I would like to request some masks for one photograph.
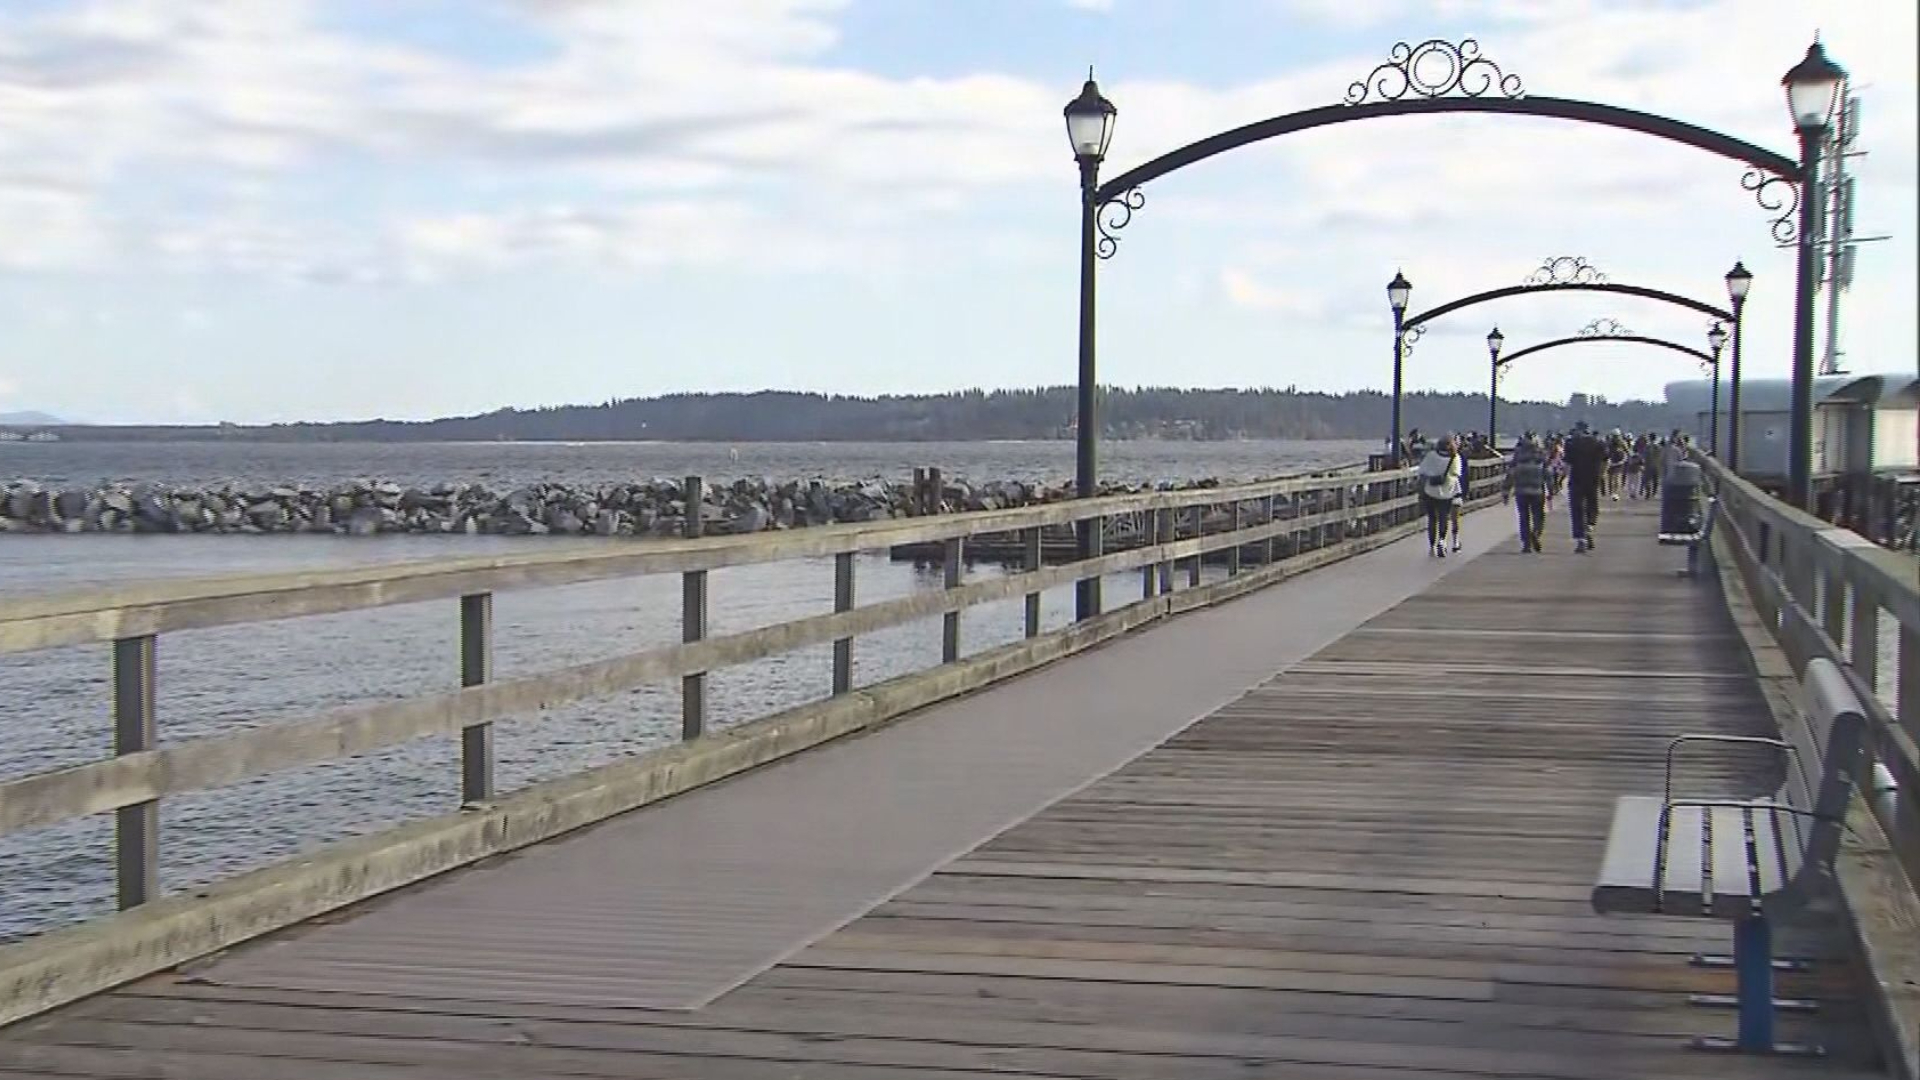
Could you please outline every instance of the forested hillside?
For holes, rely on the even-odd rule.
[[[737,394],[686,394],[529,409],[504,409],[482,415],[423,421],[387,421],[203,427],[77,427],[60,429],[67,438],[89,438],[437,441],[453,440],[886,441],[1057,439],[1072,435],[1076,396],[1072,386],[872,398],[777,391]],[[1103,389],[1100,407],[1103,436],[1114,438],[1234,439],[1239,438],[1383,438],[1390,413],[1387,395],[1375,392],[1331,394],[1283,390]],[[1586,401],[1576,396],[1576,407],[1540,402],[1501,403],[1503,433],[1562,428],[1581,418],[1601,428],[1667,429],[1676,423],[1663,403]],[[1486,398],[1475,394],[1409,394],[1404,405],[1404,424],[1430,431],[1477,431],[1486,425]]]

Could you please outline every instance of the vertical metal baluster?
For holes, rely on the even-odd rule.
[[[463,595],[460,604],[460,649],[461,683],[463,687],[479,686],[490,680],[492,671],[493,599],[491,592]],[[492,723],[480,723],[463,727],[461,735],[461,796],[463,804],[478,804],[492,799],[495,791],[495,755]]]
[[[962,582],[964,538],[954,537],[945,541],[944,562],[944,587],[949,590],[958,588]],[[942,653],[943,663],[953,663],[960,658],[960,631],[961,611],[956,610],[946,612],[943,617]]]
[[[1277,562],[1277,537],[1270,534],[1263,543],[1263,565],[1270,566]],[[1262,498],[1262,525],[1270,527],[1275,523],[1275,497],[1270,494]]]
[[[1188,567],[1188,586],[1193,589],[1201,584],[1204,555],[1197,552],[1192,558]],[[1204,534],[1205,505],[1196,505],[1192,508],[1193,534],[1195,539],[1203,538]]]
[[[1244,503],[1236,498],[1231,505],[1229,525],[1235,544],[1228,550],[1228,576],[1237,576],[1241,573],[1242,551],[1239,541],[1244,519],[1243,512]]]
[[[840,613],[852,610],[855,605],[855,552],[844,552],[835,554],[834,611]],[[853,679],[853,636],[834,639],[833,647],[832,691],[836,695],[846,694],[851,690]]]
[[[691,570],[683,573],[683,643],[694,643],[705,639],[708,619],[708,579],[706,570]],[[706,703],[707,677],[705,671],[682,676],[682,738],[689,741],[698,738],[705,732],[707,710]],[[686,509],[683,530],[684,537],[697,538],[702,535],[704,494],[702,477],[690,476],[685,479],[684,498]]]
[[[1164,545],[1171,545],[1176,539],[1176,526],[1175,511],[1171,508],[1162,508],[1156,512],[1156,521],[1155,530],[1157,543]],[[1169,558],[1162,558],[1158,564],[1158,592],[1163,595],[1171,593],[1173,589],[1173,561]]]
[[[157,743],[156,702],[156,638],[150,634],[114,640],[112,651],[114,750],[117,757],[154,749]],[[127,910],[160,897],[158,843],[158,800],[150,800],[116,809],[116,882],[119,909]]]
[[[1043,567],[1043,529],[1037,526],[1022,531],[1025,570],[1037,571]],[[1041,631],[1042,595],[1038,590],[1025,594],[1024,615],[1024,637],[1036,638]]]

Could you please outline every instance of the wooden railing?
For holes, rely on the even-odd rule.
[[[1748,596],[1798,674],[1812,656],[1826,656],[1847,669],[1869,711],[1874,734],[1868,771],[1860,778],[1867,805],[1911,881],[1920,881],[1920,679],[1920,557],[1880,547],[1864,537],[1782,503],[1709,458],[1702,461],[1719,500],[1718,530],[1724,530]],[[1896,667],[1889,694],[1883,687],[1882,657],[1890,631]]]
[[[1238,486],[1121,495],[1032,507],[756,534],[607,544],[605,548],[147,584],[8,598],[0,612],[0,654],[87,643],[111,643],[113,757],[0,783],[0,835],[109,811],[116,815],[116,886],[121,909],[135,908],[159,898],[158,809],[164,797],[219,788],[268,773],[358,755],[429,736],[461,733],[459,805],[481,805],[495,797],[493,725],[573,702],[678,679],[682,688],[682,739],[691,742],[707,734],[707,673],[813,645],[832,643],[831,691],[835,698],[854,693],[853,654],[861,635],[941,615],[943,667],[961,661],[961,612],[976,605],[1025,597],[1024,637],[1041,640],[1041,591],[1131,569],[1142,572],[1140,599],[1102,616],[1103,626],[1125,628],[1193,604],[1172,601],[1173,594],[1202,589],[1200,561],[1211,552],[1229,551],[1228,579],[1198,602],[1249,588],[1297,569],[1301,556],[1412,527],[1418,511],[1411,470],[1298,477]],[[331,709],[217,737],[160,745],[155,705],[156,639],[169,632],[437,600],[457,601],[460,690]],[[503,681],[493,679],[493,596],[497,593],[664,572],[683,576],[682,641]],[[718,568],[833,555],[834,610],[737,633],[709,636],[707,575]],[[945,545],[945,587],[869,604],[856,604],[855,555],[859,552],[932,540]],[[1142,545],[1060,565],[1043,565],[1038,548],[1042,528],[1119,515],[1144,515],[1154,526]],[[966,581],[962,559],[968,538],[1010,532],[1025,537],[1029,559],[1019,573]],[[1106,631],[1069,626],[1061,649],[1027,651],[1035,664],[1098,640]],[[1471,470],[1477,499],[1497,491],[1496,468],[1481,463]],[[1240,554],[1250,550],[1261,568],[1243,567]]]

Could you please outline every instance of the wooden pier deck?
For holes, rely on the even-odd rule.
[[[1730,1029],[1733,1015],[1687,1006],[1686,993],[1729,991],[1731,975],[1688,966],[1690,953],[1727,948],[1724,922],[1596,916],[1587,905],[1615,795],[1657,790],[1664,741],[1681,730],[1757,734],[1770,722],[1716,583],[1677,578],[1678,554],[1655,546],[1646,510],[1608,504],[1594,555],[1573,555],[1556,518],[1546,555],[1519,554],[1504,510],[1473,515],[1467,559],[1429,560],[1416,538],[1157,627],[870,734],[353,909],[178,972],[154,976],[0,1031],[0,1076],[328,1080],[530,1077],[1127,1080],[1747,1077],[1880,1075],[1838,915],[1822,915],[1782,931],[1781,946],[1820,959],[1814,974],[1783,977],[1783,992],[1821,1000],[1816,1017],[1782,1016],[1783,1036],[1818,1035],[1834,1052],[1822,1061],[1708,1055],[1684,1048],[1686,1034]],[[679,1007],[619,1007],[571,998],[559,976],[508,994],[460,992],[533,955],[559,975],[591,965],[596,946],[582,928],[652,904],[651,867],[742,886],[748,895],[703,895],[713,926],[680,925],[677,938],[602,942],[599,951],[693,952],[771,896],[807,908],[790,886],[821,870],[795,867],[794,832],[773,828],[779,784],[799,794],[820,769],[875,817],[834,822],[838,859],[855,869],[873,836],[934,836],[848,920],[832,905],[783,923],[758,971]],[[941,815],[945,789],[848,790],[846,754],[867,769],[924,770],[946,724],[988,720],[975,739],[1061,723],[1072,738],[1034,738],[1020,753],[1070,763],[1022,786],[995,772],[959,774],[1009,819],[976,821],[964,850],[913,814]],[[666,843],[643,823],[715,808],[759,786],[761,834],[744,825],[722,860],[609,861],[613,846]],[[1694,771],[1727,793],[1771,786],[1756,758]],[[369,943],[435,959],[444,978],[408,982]],[[519,923],[481,917],[451,898],[464,887],[480,907],[513,890]],[[1099,733],[1109,711],[1126,738]]]

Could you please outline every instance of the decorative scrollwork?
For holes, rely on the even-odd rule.
[[[1423,323],[1403,330],[1401,349],[1403,357],[1411,356],[1414,344],[1426,334],[1427,325]]]
[[[1133,214],[1144,207],[1145,195],[1138,187],[1127,190],[1109,199],[1095,209],[1096,227],[1099,235],[1094,248],[1099,259],[1111,259],[1117,252],[1118,238],[1115,234],[1123,230],[1130,224]]]
[[[1753,193],[1756,203],[1763,211],[1773,215],[1769,221],[1771,233],[1777,244],[1791,244],[1796,241],[1798,231],[1795,218],[1801,196],[1801,186],[1794,178],[1765,171],[1758,168],[1749,168],[1741,178],[1741,188]],[[1784,194],[1774,190],[1775,185],[1784,185]]]
[[[1522,80],[1516,75],[1503,73],[1496,63],[1482,56],[1477,40],[1468,37],[1457,43],[1433,38],[1415,45],[1402,41],[1394,45],[1386,62],[1377,66],[1367,78],[1351,83],[1344,98],[1347,105],[1364,104],[1371,97],[1383,101],[1401,100],[1409,95],[1433,99],[1453,93],[1467,97],[1481,97],[1496,93],[1509,99],[1523,96]]]
[[[1610,317],[1602,317],[1591,321],[1579,330],[1576,336],[1584,338],[1607,337],[1623,337],[1636,336],[1632,330]]]
[[[1523,287],[1536,287],[1573,284],[1605,284],[1608,280],[1607,275],[1591,264],[1584,257],[1572,256],[1559,256],[1546,259],[1540,266],[1525,277],[1522,282]]]

